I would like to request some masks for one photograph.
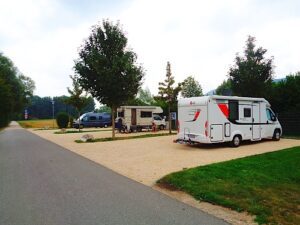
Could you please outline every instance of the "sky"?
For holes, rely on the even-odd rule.
[[[154,96],[158,91],[158,82],[163,81],[165,77],[167,61],[171,62],[171,69],[176,81],[181,82],[188,76],[192,75],[201,84],[204,93],[214,89],[226,79],[229,69],[233,64],[237,52],[242,54],[248,34],[257,38],[256,45],[268,49],[266,57],[274,56],[274,78],[281,78],[300,70],[300,0],[294,0],[187,0],[183,1],[177,0],[88,0],[84,1],[76,0],[0,0],[0,50],[5,56],[9,57],[23,74],[32,78],[36,84],[35,94],[41,96],[53,96],[68,95],[66,87],[71,87],[70,75],[74,74],[74,62],[78,57],[78,50],[91,31],[91,27],[106,18],[114,22],[119,21],[128,39],[129,47],[138,55],[138,63],[145,68],[145,77],[143,83],[143,88],[148,87]]]

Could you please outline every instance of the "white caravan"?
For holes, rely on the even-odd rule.
[[[269,102],[263,98],[238,97],[234,96],[220,96],[215,95],[211,96],[196,97],[180,99],[178,102],[178,137],[177,142],[198,143],[210,143],[231,142],[234,147],[239,146],[242,140],[258,141],[264,138],[272,138],[275,140],[279,140],[282,133],[282,128],[273,111],[271,110]]]
[[[155,124],[157,128],[162,129],[160,130],[165,129],[166,125],[165,119],[162,119],[158,114],[164,113],[161,107],[153,106],[121,106],[121,107],[117,109],[117,117],[116,122],[117,124],[121,118],[122,122],[122,126],[128,131],[140,131],[143,129],[152,129],[153,122]]]

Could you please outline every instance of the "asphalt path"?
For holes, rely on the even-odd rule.
[[[150,188],[120,175],[102,166],[75,154],[55,144],[41,138],[19,127],[13,123],[10,127],[0,132],[0,225],[98,225],[102,224],[109,225],[142,225],[146,224],[157,225],[195,225],[223,225],[227,223],[190,206],[184,204]]]

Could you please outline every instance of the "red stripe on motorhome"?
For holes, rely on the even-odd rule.
[[[218,106],[222,112],[225,116],[227,119],[229,116],[229,112],[227,104],[221,103],[219,103]]]

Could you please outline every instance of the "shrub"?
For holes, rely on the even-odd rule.
[[[69,115],[67,113],[63,112],[59,112],[56,117],[56,121],[58,126],[60,129],[65,128],[67,128],[69,121]]]

